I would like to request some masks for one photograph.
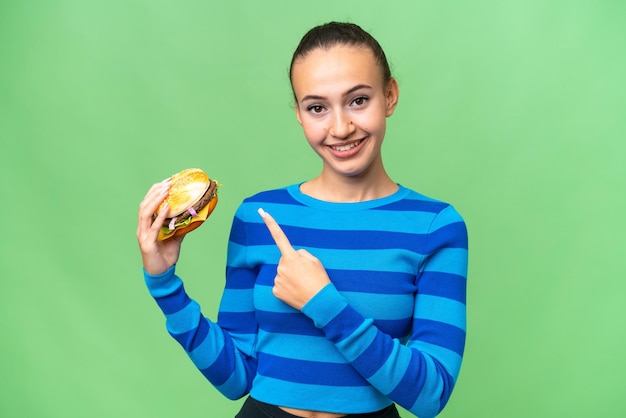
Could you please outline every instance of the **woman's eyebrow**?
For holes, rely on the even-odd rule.
[[[350,95],[356,91],[363,89],[369,89],[373,88],[369,85],[365,84],[359,84],[351,88],[347,91],[345,92],[344,96]]]
[[[314,100],[323,100],[324,98],[323,96],[315,95],[305,95],[301,100],[301,101]]]
[[[346,92],[342,95],[347,96],[361,89],[369,89],[373,88],[369,85],[365,84],[358,84],[346,91]],[[326,98],[325,97],[317,95],[311,94],[312,95],[307,95],[302,98],[301,101],[314,100],[323,100]]]

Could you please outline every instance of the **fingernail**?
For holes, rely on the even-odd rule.
[[[264,218],[268,215],[267,214],[262,208],[259,208],[258,211],[259,215],[263,218]]]

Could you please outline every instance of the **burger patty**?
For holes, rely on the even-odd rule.
[[[195,204],[191,206],[196,213],[206,206],[209,202],[214,196],[217,188],[217,182],[211,179],[209,187],[205,193]],[[185,210],[185,211],[174,217],[178,220],[182,220],[191,217],[192,215],[189,210]],[[168,227],[170,223],[172,218],[166,218],[163,224],[164,227]]]

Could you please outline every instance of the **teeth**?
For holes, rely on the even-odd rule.
[[[358,146],[361,142],[361,140],[360,140],[351,144],[340,146],[331,146],[332,149],[338,151],[347,151]]]

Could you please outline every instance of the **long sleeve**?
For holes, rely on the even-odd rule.
[[[231,399],[237,399],[249,393],[257,368],[255,348],[257,328],[252,305],[252,288],[255,278],[255,272],[237,264],[238,260],[245,260],[245,247],[229,245],[229,257],[230,263],[227,269],[227,280],[216,323],[206,318],[202,313],[199,304],[188,296],[181,279],[176,275],[174,266],[162,275],[154,276],[144,273],[146,285],[166,318],[166,326],[169,333],[183,348],[200,372],[225,396]],[[236,227],[240,224],[235,222],[230,236],[240,234]]]
[[[303,311],[337,348],[351,365],[373,386],[397,403],[419,417],[432,417],[438,414],[447,403],[459,374],[465,341],[466,321],[465,301],[467,266],[467,233],[464,222],[453,207],[449,206],[438,214],[431,224],[422,252],[424,259],[418,277],[411,334],[406,344],[385,334],[376,326],[375,321],[362,316],[331,283],[304,306]]]

